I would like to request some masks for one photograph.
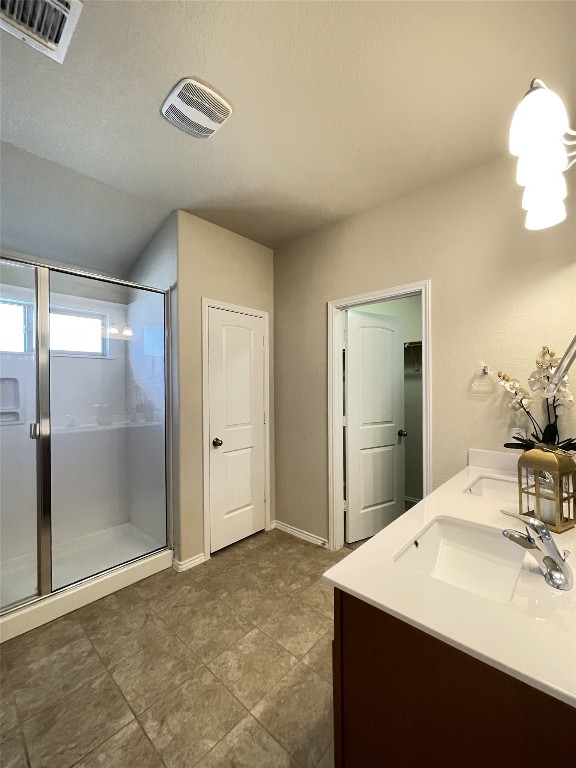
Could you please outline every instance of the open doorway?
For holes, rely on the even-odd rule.
[[[430,355],[429,332],[429,280],[424,282],[329,302],[329,419],[330,547],[336,550],[345,544],[355,547],[379,531],[421,500],[430,491]]]

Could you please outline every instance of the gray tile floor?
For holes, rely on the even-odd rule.
[[[1,646],[0,765],[5,768],[230,768],[332,768],[333,762],[331,647],[333,632],[332,590],[320,580],[323,572],[351,551],[333,553],[275,530],[248,538],[215,555],[210,561],[181,574],[169,569]]]

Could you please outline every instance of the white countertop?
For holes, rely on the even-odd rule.
[[[513,509],[512,505],[462,492],[480,475],[516,478],[516,472],[497,468],[497,465],[512,467],[518,456],[516,452],[500,456],[497,452],[470,451],[472,461],[484,460],[485,466],[469,466],[439,488],[327,572],[323,577],[334,586],[571,705],[576,707],[576,585],[569,591],[555,590],[547,585],[535,560],[526,554],[512,599],[507,602],[496,602],[434,578],[417,573],[394,561],[394,556],[427,525],[439,516],[452,517],[497,528],[522,528],[520,523],[502,515],[499,508]],[[568,562],[576,571],[576,528],[562,534],[553,534],[560,551],[567,549],[574,553]]]

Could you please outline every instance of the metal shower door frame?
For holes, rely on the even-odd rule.
[[[2,252],[0,260],[35,268],[35,297],[36,305],[35,334],[36,356],[36,423],[30,424],[30,437],[36,440],[37,528],[37,594],[0,610],[1,616],[30,605],[49,596],[67,591],[123,567],[125,562],[57,589],[52,590],[52,563],[51,446],[50,394],[50,272],[62,273],[141,290],[162,295],[164,300],[165,343],[164,356],[165,454],[165,503],[166,549],[173,549],[173,495],[171,466],[172,448],[171,344],[170,310],[171,292],[121,279],[72,268],[49,265],[8,252]],[[160,550],[156,550],[128,561],[130,563],[145,559]]]
[[[36,442],[37,506],[37,566],[38,592],[41,597],[52,593],[52,524],[51,501],[51,431],[50,408],[50,362],[49,339],[50,321],[49,317],[50,301],[50,272],[48,268],[36,266],[36,411],[37,423],[30,428],[35,427],[34,434]]]

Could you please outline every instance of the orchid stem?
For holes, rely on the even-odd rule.
[[[540,432],[540,436],[542,437],[543,436],[543,432],[539,425],[536,421],[535,419],[525,407],[522,403],[520,403],[522,408],[529,418],[537,431],[537,433]]]

